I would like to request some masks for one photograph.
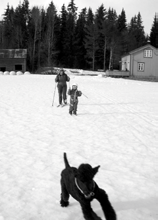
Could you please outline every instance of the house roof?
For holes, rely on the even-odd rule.
[[[121,58],[126,57],[130,55],[129,53],[122,55]]]
[[[147,48],[154,49],[152,50],[157,50],[155,47],[150,44],[147,44],[143,46],[129,52],[129,54],[131,54],[138,53],[138,52]]]
[[[26,58],[27,54],[27,49],[0,49],[0,58]]]

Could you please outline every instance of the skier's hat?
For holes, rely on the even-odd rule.
[[[65,73],[64,69],[62,68],[60,68],[59,71],[59,73]]]
[[[72,86],[73,88],[73,86],[77,88],[78,87],[77,83],[73,83]]]

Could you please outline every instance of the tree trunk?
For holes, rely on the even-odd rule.
[[[51,42],[49,41],[51,41],[49,37],[48,42],[48,54],[47,65],[50,66],[50,52]]]
[[[54,42],[54,16],[53,18],[53,24],[51,23],[49,24],[48,29],[48,65],[49,67],[52,63],[51,60],[52,50]]]
[[[95,68],[95,42],[93,42],[93,72]]]
[[[42,31],[41,26],[41,20],[40,18],[39,31],[40,32],[39,37],[38,50],[38,70],[40,67],[40,59],[41,45],[41,29]]]
[[[34,71],[34,67],[35,53],[35,47],[36,41],[37,29],[35,24],[35,31],[34,36],[33,49],[33,54],[32,67],[33,72]]]
[[[110,55],[109,68],[110,71],[112,64],[112,61],[113,51],[111,46],[110,51]]]
[[[104,47],[104,55],[103,68],[104,72],[106,69],[106,40],[105,38]]]
[[[35,27],[34,30],[33,47],[33,51],[32,64],[32,69],[34,72],[35,68],[35,60],[36,46],[37,36],[39,23],[40,17],[40,11],[38,7],[34,7],[32,10],[32,16]]]

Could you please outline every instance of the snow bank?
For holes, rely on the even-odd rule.
[[[5,75],[9,75],[9,71],[5,71],[4,74]]]
[[[71,75],[70,83],[76,82],[83,94],[79,99],[78,110],[78,116],[69,116],[69,105],[62,108],[57,108],[58,100],[58,93],[56,89],[55,95],[54,106],[52,106],[53,95],[55,88],[55,75],[39,75],[31,74],[20,77],[0,77],[0,130],[0,219],[8,220],[84,220],[79,203],[70,197],[70,206],[66,208],[62,208],[59,203],[60,197],[60,175],[61,171],[64,167],[63,152],[67,152],[68,159],[71,165],[77,167],[82,163],[89,163],[93,166],[101,165],[99,171],[95,177],[95,180],[107,193],[111,202],[115,209],[119,220],[157,220],[158,212],[158,137],[158,88],[157,83],[127,80],[127,79],[106,78],[95,76],[81,76]],[[100,206],[95,200],[92,204],[93,209],[103,220],[105,219]]]
[[[18,71],[17,70],[16,75],[23,75],[23,72],[22,71]]]
[[[16,75],[16,72],[15,71],[11,71],[10,74],[11,75]]]
[[[30,75],[30,73],[31,72],[27,71],[23,74],[26,75]]]

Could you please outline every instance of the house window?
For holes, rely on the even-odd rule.
[[[22,65],[15,65],[15,71],[22,71]]]
[[[139,62],[138,65],[138,71],[140,72],[144,72],[145,67],[145,63]]]
[[[0,53],[0,58],[4,58],[4,53]]]
[[[152,56],[152,50],[144,50],[144,57],[149,58],[153,57]]]
[[[6,67],[0,67],[0,71],[6,72],[4,71],[6,71]]]

